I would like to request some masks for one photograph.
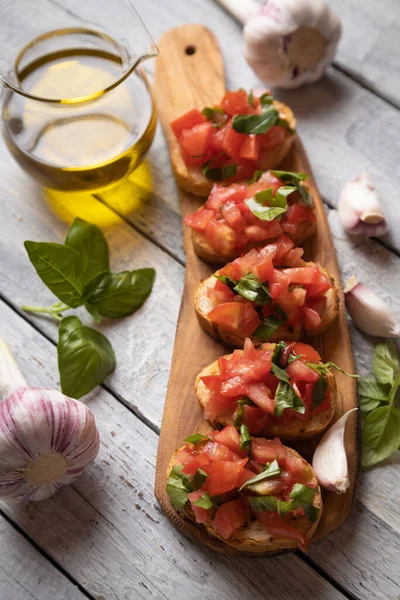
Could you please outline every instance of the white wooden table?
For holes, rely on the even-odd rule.
[[[1,504],[0,600],[130,600],[134,599],[203,600],[380,599],[400,599],[399,455],[393,457],[380,467],[361,475],[353,514],[336,533],[312,547],[307,555],[296,553],[270,559],[230,559],[215,554],[181,537],[159,510],[153,494],[155,456],[183,282],[184,262],[177,194],[163,137],[160,130],[149,154],[155,189],[149,200],[127,216],[118,216],[118,209],[107,206],[108,198],[93,201],[114,226],[106,229],[114,269],[156,266],[157,278],[154,291],[144,308],[128,319],[103,326],[117,353],[117,369],[101,388],[90,394],[86,401],[95,414],[101,437],[100,455],[73,486],[63,489],[48,501],[20,506]],[[296,111],[300,131],[326,204],[344,279],[354,273],[388,300],[400,317],[400,221],[398,168],[400,157],[400,84],[399,41],[400,3],[396,0],[331,0],[331,5],[344,21],[344,35],[335,65],[320,83],[278,96]],[[49,320],[22,313],[19,307],[23,302],[52,303],[52,296],[35,275],[23,247],[24,239],[62,241],[68,226],[45,205],[35,184],[20,170],[0,142],[0,196],[2,233],[0,240],[0,335],[8,341],[31,385],[59,386],[56,359],[57,326]],[[135,4],[156,39],[168,28],[187,22],[200,22],[212,28],[218,36],[225,59],[229,88],[256,86],[260,84],[241,56],[241,29],[211,0],[135,0]],[[341,229],[335,207],[343,183],[368,167],[381,193],[392,233],[377,242],[348,238]],[[370,365],[373,341],[350,327],[359,373],[365,373]]]

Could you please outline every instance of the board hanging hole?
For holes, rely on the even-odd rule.
[[[190,56],[195,54],[196,52],[196,47],[192,45],[190,45],[185,48],[185,53]]]

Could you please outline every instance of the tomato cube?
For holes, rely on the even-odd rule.
[[[243,498],[239,498],[239,499],[224,503],[220,507],[217,511],[214,518],[213,523],[216,530],[222,538],[229,539],[233,534],[236,531],[245,524],[246,512],[245,502]]]
[[[245,306],[243,303],[233,302],[228,302],[220,304],[216,307],[208,314],[208,318],[213,322],[219,325],[221,325],[232,330],[241,330],[243,327],[243,323]]]
[[[259,141],[262,149],[269,151],[274,149],[278,146],[283,143],[288,134],[287,130],[281,126],[277,125],[272,127],[264,134],[259,134]]]
[[[208,122],[193,126],[193,129],[183,130],[180,136],[179,141],[181,146],[188,155],[193,158],[199,158],[204,157],[209,146],[212,128],[212,124]]]
[[[241,470],[243,469],[248,460],[247,458],[235,461],[225,460],[213,460],[209,470],[209,476],[203,485],[203,489],[213,496],[226,493],[230,491],[236,487]]]
[[[222,146],[225,153],[232,158],[237,160],[240,159],[240,151],[243,143],[245,139],[246,135],[236,132],[231,126],[227,126]]]
[[[241,213],[236,204],[231,201],[229,201],[222,205],[221,212],[228,225],[234,229],[241,223],[242,217]]]
[[[260,151],[259,147],[259,143],[256,135],[252,134],[247,136],[242,145],[240,151],[240,157],[246,160],[254,161],[258,161]]]
[[[272,440],[268,440],[263,438],[254,438],[252,441],[251,457],[259,463],[264,464],[272,461],[279,456],[279,464],[283,463],[286,459],[287,455],[287,450],[277,437]]]
[[[271,414],[274,412],[275,406],[275,402],[274,398],[271,398],[268,389],[262,381],[257,383],[253,383],[248,385],[246,395],[260,408],[265,412]]]
[[[170,123],[172,130],[178,140],[183,130],[190,129],[199,124],[206,123],[207,119],[198,109],[193,109],[176,119]]]
[[[238,453],[240,452],[240,435],[236,429],[233,425],[229,425],[214,435],[214,441],[224,445],[233,452]]]
[[[193,229],[200,231],[205,231],[209,222],[213,216],[214,212],[205,208],[201,207],[201,208],[191,215],[186,216],[184,219],[184,223]]]
[[[188,498],[195,516],[196,523],[204,523],[209,519],[210,510],[196,505],[195,501],[199,500],[206,493],[200,490],[195,491],[188,494]]]
[[[229,257],[235,248],[236,238],[236,234],[234,230],[222,221],[210,220],[205,231],[206,238],[211,247],[215,249],[221,255]]]
[[[248,114],[253,112],[252,107],[249,105],[247,92],[243,90],[239,90],[237,91],[227,91],[221,103],[221,107],[225,113],[232,117],[238,114]]]
[[[311,362],[315,363],[320,362],[321,358],[318,352],[313,348],[309,345],[301,342],[296,342],[293,348],[293,353],[297,355],[302,354],[302,359],[307,362]]]

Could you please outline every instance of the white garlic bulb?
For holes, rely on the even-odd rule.
[[[346,183],[341,194],[338,205],[338,214],[343,227],[347,233],[357,235],[364,235],[370,237],[378,237],[385,234],[388,230],[388,224],[380,206],[380,198],[368,172],[364,171],[361,175]]]
[[[322,0],[268,0],[263,7],[253,0],[218,0],[220,4],[244,24],[244,57],[262,81],[271,86],[293,88],[319,79],[333,60],[341,34],[341,24],[339,19]]]
[[[67,397],[60,392],[52,389],[28,388],[26,385],[17,389],[0,402],[0,499],[8,501],[19,502],[26,500],[42,500],[50,497],[61,487],[71,483],[78,478],[84,469],[97,455],[99,448],[99,436],[93,413],[81,402]],[[0,356],[2,380],[0,384],[0,393],[8,392],[12,381],[10,377],[15,376],[16,364],[4,342],[0,339]],[[15,380],[18,385],[25,383],[20,372]]]

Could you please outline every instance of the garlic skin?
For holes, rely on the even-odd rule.
[[[49,498],[61,487],[69,484],[79,477],[86,466],[97,456],[99,448],[99,437],[93,414],[83,403],[69,398],[56,390],[33,388],[19,388],[0,403],[0,499],[8,501],[19,502],[26,500],[40,501]]]
[[[361,175],[350,181],[343,188],[339,201],[338,208],[339,218],[345,231],[350,234],[357,235],[362,235],[370,237],[378,237],[384,235],[388,230],[388,224],[381,209],[379,196],[368,172],[364,171]]]
[[[268,0],[263,7],[253,0],[217,0],[220,4],[237,19],[244,24],[244,57],[262,81],[272,86],[287,88],[293,88],[318,80],[333,60],[341,35],[341,24],[339,19],[322,0]]]
[[[346,423],[350,414],[359,409],[353,408],[344,414],[325,434],[319,443],[314,453],[312,464],[316,477],[320,485],[326,489],[340,493],[345,493],[350,485],[346,452],[344,445],[344,436]]]
[[[370,289],[358,282],[355,276],[351,276],[344,289],[345,299],[347,309],[353,321],[357,327],[366,333],[375,336],[387,338],[396,338],[400,337],[400,324],[390,307]]]

